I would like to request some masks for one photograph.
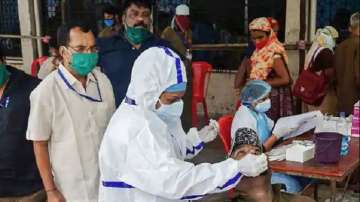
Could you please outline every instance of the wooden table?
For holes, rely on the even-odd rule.
[[[331,201],[335,201],[336,193],[336,182],[341,182],[346,179],[345,187],[344,191],[345,191],[349,182],[351,175],[358,166],[360,165],[359,160],[359,138],[351,138],[350,144],[349,151],[348,155],[342,157],[338,163],[334,164],[325,164],[317,163],[314,158],[310,160],[303,163],[288,161],[285,160],[281,161],[274,161],[270,162],[270,166],[273,172],[285,173],[290,175],[301,176],[309,178],[324,180],[329,180],[331,183],[331,193],[332,191]],[[305,134],[295,139],[312,139],[312,134]],[[289,140],[281,144],[287,144],[291,143],[291,140]]]

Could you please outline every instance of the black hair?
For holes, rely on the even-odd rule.
[[[49,41],[49,47],[53,48],[57,48],[60,46],[58,46],[56,37],[53,38],[53,36]]]
[[[103,8],[102,13],[103,14],[107,13],[110,14],[114,15],[118,14],[119,11],[118,10],[116,7],[109,3],[106,3]]]
[[[49,36],[50,36],[50,39],[48,43],[49,49],[50,47],[54,48],[58,48],[57,41],[57,29],[53,30],[52,30],[48,32],[44,35]]]
[[[122,11],[124,14],[126,10],[133,4],[139,7],[143,7],[146,8],[151,9],[152,1],[150,0],[125,0],[122,5]]]
[[[57,33],[57,41],[58,47],[63,46],[67,46],[70,41],[70,31],[74,28],[79,27],[81,31],[87,33],[90,31],[91,31],[90,25],[86,22],[82,20],[75,20],[68,23],[62,25],[58,28]]]

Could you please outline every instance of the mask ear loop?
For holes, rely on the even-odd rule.
[[[124,27],[125,29],[123,30],[127,30],[128,26],[129,27],[126,21],[127,19],[127,17],[125,13],[124,22]]]
[[[78,53],[76,51],[72,52],[71,50],[66,47],[65,48],[67,52],[68,50],[68,53],[71,53],[69,59],[70,57],[69,62],[69,64],[72,68],[72,62],[73,64],[72,60],[72,56],[74,53]]]
[[[126,14],[125,13],[123,18],[125,19],[123,19],[124,29],[125,37],[129,40],[126,34],[126,30],[128,29],[129,25],[127,23],[127,18],[128,18]]]
[[[126,23],[127,17],[125,13],[124,16],[123,23],[124,21],[123,25],[124,23],[124,30],[123,31],[124,35],[128,41],[130,41],[128,37],[127,36],[126,32],[129,26],[128,27],[127,21]]]
[[[69,61],[69,66],[72,66],[72,61],[71,57],[72,59],[72,55],[73,53],[65,46],[60,46],[60,48],[58,49],[64,49],[62,50],[68,52],[69,56],[70,54]],[[62,55],[64,54],[60,54],[60,52],[63,52],[60,50],[59,55],[60,57],[60,62],[62,62],[63,64],[64,58]]]

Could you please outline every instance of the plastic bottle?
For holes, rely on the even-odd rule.
[[[342,133],[342,138],[340,154],[343,156],[347,155],[349,151],[349,147],[350,137],[348,133],[348,129],[346,120],[345,113],[344,112],[340,112],[340,119],[337,124],[337,130]]]

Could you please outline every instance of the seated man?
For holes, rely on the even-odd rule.
[[[271,186],[271,177],[272,175],[270,170],[267,170],[260,175],[256,177],[248,177],[244,176],[240,182],[237,185],[235,189],[240,193],[240,197],[246,199],[247,201],[266,202],[272,201],[275,202],[283,202],[287,201],[294,202],[309,202],[314,201],[307,197],[284,193],[280,193],[280,186]],[[263,152],[263,146],[261,145],[259,137],[256,133],[237,133],[233,141],[232,148],[230,154],[231,157],[235,159],[240,159],[249,153],[259,155]]]
[[[236,185],[236,190],[240,192],[241,196],[252,201],[263,202],[267,202],[273,200],[271,185],[271,172],[268,170],[256,177],[248,177],[244,176],[242,180]],[[257,155],[263,153],[261,144],[259,139],[257,135],[253,133],[244,133],[236,136],[234,140],[230,156],[235,159],[239,159],[243,158],[246,154],[251,153]]]

